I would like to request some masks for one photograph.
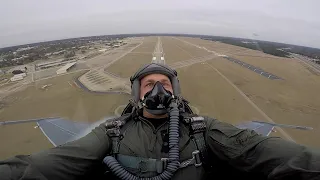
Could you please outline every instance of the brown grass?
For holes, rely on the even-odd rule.
[[[161,37],[162,44],[164,53],[165,53],[164,57],[167,64],[171,64],[179,61],[186,60],[192,58],[188,52],[182,50],[175,44],[180,42],[176,40],[171,37]]]
[[[114,110],[120,105],[127,104],[129,97],[128,95],[114,94],[93,94],[80,89],[73,83],[73,79],[81,75],[83,73],[76,73],[46,80],[36,83],[23,91],[15,93],[7,97],[5,100],[9,105],[0,111],[0,121],[17,120],[50,117],[61,117],[75,121],[94,122],[106,116],[114,115]],[[42,135],[39,129],[34,129],[35,123],[26,123],[28,124],[2,126],[0,129],[0,140],[4,146],[0,147],[0,158],[4,158],[16,154],[33,152],[44,148],[51,147],[50,143],[46,139],[44,135]],[[46,90],[42,90],[41,87],[46,84],[53,84]]]
[[[208,62],[215,67],[239,88],[259,107],[270,117],[277,123],[293,124],[305,126],[310,126],[315,129],[311,131],[305,131],[290,129],[284,129],[299,143],[319,147],[320,142],[315,139],[320,135],[320,124],[317,120],[320,116],[320,96],[318,96],[318,92],[320,92],[320,79],[306,68],[299,62],[293,59],[274,57],[265,54],[258,51],[249,50],[247,51],[247,56],[241,55],[229,55],[245,62],[261,68],[269,72],[284,78],[284,80],[270,80],[254,72],[222,58],[216,58]],[[196,44],[198,43],[212,48],[211,44],[218,44],[213,42],[189,38],[188,41]],[[225,44],[219,49],[229,50],[237,47]],[[230,116],[224,113],[223,117]],[[252,57],[258,55],[264,57]],[[220,82],[216,84],[220,87]],[[206,76],[213,76],[208,74],[208,72]],[[217,80],[212,78],[212,81]],[[215,51],[219,52],[217,49]]]
[[[182,38],[188,41],[211,49],[219,53],[230,51],[228,55],[261,68],[269,72],[284,78],[284,80],[270,80],[236,64],[219,57],[207,62],[214,66],[240,89],[260,108],[277,123],[292,124],[307,126],[312,126],[315,130],[305,131],[290,129],[283,129],[299,143],[320,147],[320,142],[316,139],[320,134],[320,122],[316,121],[320,118],[320,95],[320,79],[298,62],[292,59],[274,57],[260,52],[220,43],[191,38]],[[91,122],[112,114],[117,106],[127,103],[129,97],[125,95],[105,94],[92,94],[81,90],[75,86],[69,84],[78,74],[62,76],[37,83],[23,91],[13,94],[6,101],[13,101],[0,112],[0,120],[14,120],[52,116],[64,117],[70,119]],[[264,120],[260,114],[231,86],[215,71],[206,64],[199,63],[191,66],[178,69],[183,95],[195,106],[200,110],[200,114],[218,118],[223,121],[235,124],[248,120]],[[51,146],[39,130],[33,128],[34,124],[28,124],[0,127],[1,142],[7,145],[0,149],[0,159],[16,154],[29,153]],[[150,55],[143,53],[129,53],[107,69],[124,77],[130,77],[142,64],[151,62],[151,57],[157,38],[152,36],[144,39],[144,44],[134,50],[137,52],[150,51]],[[167,64],[209,54],[206,51],[193,47],[170,37],[161,37]],[[47,91],[43,91],[40,87],[45,84],[53,84]],[[275,136],[280,136],[279,132],[271,134]]]
[[[132,51],[133,52],[139,52],[148,53],[152,54],[152,53],[154,50],[155,46],[157,42],[157,37],[145,37],[143,41],[143,44],[141,45],[137,48]]]
[[[134,74],[137,70],[139,68],[145,64],[150,63],[152,59],[152,57],[151,53],[149,54],[141,54],[129,53],[107,68],[107,71],[120,75],[121,77],[128,78]]]

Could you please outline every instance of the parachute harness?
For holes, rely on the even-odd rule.
[[[154,105],[153,102],[161,102],[161,104],[165,104],[165,109],[168,114],[170,119],[169,124],[169,147],[168,158],[161,159],[164,165],[164,166],[157,171],[159,174],[153,177],[144,178],[133,175],[121,166],[117,160],[123,158],[119,153],[120,140],[124,137],[120,134],[120,129],[127,121],[116,120],[106,124],[107,128],[107,135],[111,138],[113,146],[111,156],[106,156],[103,161],[109,168],[110,171],[116,176],[121,179],[132,180],[136,180],[140,179],[145,180],[167,180],[172,178],[174,174],[179,168],[183,168],[193,164],[197,167],[202,165],[201,160],[205,159],[205,142],[203,136],[205,129],[205,125],[203,117],[201,119],[193,117],[189,118],[190,131],[197,148],[197,150],[192,153],[192,158],[181,163],[179,161],[180,157],[179,148],[179,126],[180,110],[179,106],[184,104],[180,93],[180,88],[179,81],[177,77],[177,72],[166,65],[151,63],[141,68],[130,78],[131,84],[131,92],[132,98],[129,103],[133,106],[131,114],[137,115],[138,111],[145,107],[149,112],[157,114],[162,114],[164,110]],[[140,80],[147,75],[157,73],[166,75],[170,79],[173,89],[173,94],[171,94],[161,87],[162,85],[158,84],[149,94],[146,94],[146,101],[140,101]],[[127,119],[121,116],[120,119]],[[150,101],[147,101],[149,97]],[[130,158],[129,156],[124,158]],[[148,166],[147,162],[145,166]],[[144,168],[148,170],[148,167]]]
[[[119,152],[120,132],[120,126],[114,126],[107,132],[110,136],[112,140],[116,145],[112,150],[115,156],[106,156],[103,161],[110,169],[115,175],[121,179],[132,180],[136,180],[140,179],[145,180],[166,180],[171,179],[175,172],[179,169],[180,165],[179,158],[180,158],[179,151],[179,114],[178,103],[177,99],[172,99],[172,100],[169,106],[169,115],[170,119],[169,126],[169,156],[167,162],[166,169],[160,174],[154,177],[148,178],[141,178],[134,175],[129,172],[123,168],[115,158]],[[115,123],[116,125],[122,123]]]

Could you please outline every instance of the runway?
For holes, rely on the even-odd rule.
[[[166,64],[164,57],[164,54],[162,46],[161,38],[159,37],[157,37],[158,41],[157,39],[157,43],[155,47],[154,51],[152,55],[153,56],[152,59],[151,63]]]

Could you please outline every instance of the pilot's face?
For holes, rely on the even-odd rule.
[[[140,84],[140,98],[142,99],[146,93],[153,89],[153,87],[158,80],[162,84],[164,88],[172,93],[173,93],[173,90],[172,85],[170,79],[166,76],[162,74],[150,74],[141,79]]]

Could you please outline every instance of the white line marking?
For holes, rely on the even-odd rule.
[[[158,40],[155,47],[152,56],[153,54],[153,57],[151,61],[151,63],[154,63],[165,64],[165,60],[163,50],[161,39],[162,38],[158,37]]]
[[[252,102],[250,98],[249,98],[235,85],[225,76],[217,69],[210,64],[209,64],[206,62],[205,62],[207,65],[213,69],[222,77],[235,89],[252,105],[265,119],[272,123],[276,123],[266,114],[253,102]],[[295,142],[293,138],[283,130],[279,127],[276,127],[281,134],[289,140],[293,142]]]
[[[249,103],[250,104],[267,120],[272,123],[276,123],[265,113],[249,98],[235,85],[225,76],[217,69],[213,66],[210,64],[206,62],[203,63],[205,63],[210,67],[213,69],[222,77],[234,88],[246,99]],[[280,127],[276,127],[277,129],[284,137],[293,142],[295,142],[294,139],[281,128]],[[194,44],[187,42],[183,40],[181,40],[181,41],[185,42],[194,46],[199,46]],[[179,40],[181,39],[176,38],[174,38]]]
[[[46,133],[42,128],[39,123],[38,121],[37,123],[38,128],[39,127],[42,132],[46,137],[52,145],[56,147],[57,146],[51,139],[50,137],[49,139],[49,137]]]

